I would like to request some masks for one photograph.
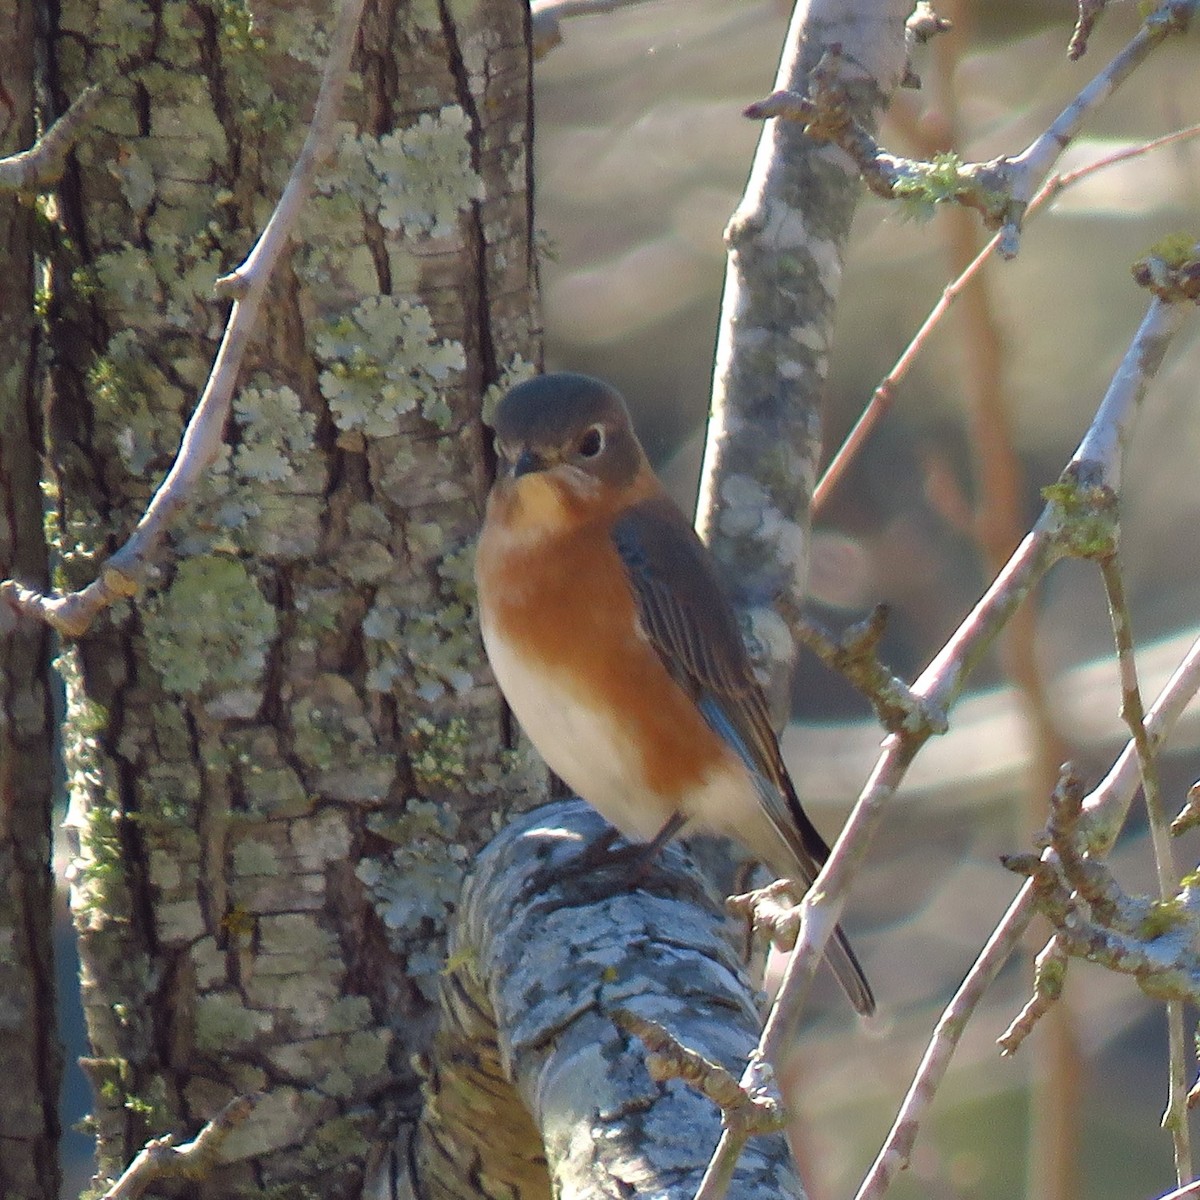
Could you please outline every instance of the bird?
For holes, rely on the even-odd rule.
[[[778,876],[811,885],[831,851],[803,810],[781,754],[764,693],[756,680],[732,604],[722,587],[710,552],[656,476],[636,435],[624,399],[613,386],[587,375],[558,371],[520,382],[503,396],[491,421],[497,466],[476,551],[475,570],[480,624],[486,654],[504,700],[549,768],[629,841],[647,844],[651,854],[677,833],[712,832],[734,839]],[[840,925],[827,945],[826,958],[856,1011],[869,1016],[876,999]]]

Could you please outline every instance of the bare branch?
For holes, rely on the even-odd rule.
[[[967,675],[994,641],[1019,603],[1054,562],[1065,555],[1100,557],[1113,551],[1115,532],[1115,493],[1132,422],[1171,337],[1182,323],[1182,306],[1169,306],[1155,298],[1112,381],[1092,423],[1057,485],[1047,490],[1047,504],[1039,520],[976,607],[913,686],[914,696],[947,710],[962,692]],[[765,1027],[761,1045],[768,1058],[782,1047],[794,1028],[825,943],[840,919],[845,897],[889,802],[930,731],[891,733],[829,859],[801,904],[801,935],[789,961],[780,990]]]
[[[561,28],[561,21],[574,17],[611,12],[645,2],[645,0],[531,0],[530,5],[533,51],[535,59],[543,58],[564,40]]]
[[[1068,57],[1073,61],[1077,61],[1086,51],[1090,35],[1099,16],[1107,6],[1107,0],[1078,0],[1078,19],[1068,47]]]
[[[214,1166],[221,1147],[228,1135],[254,1111],[259,1099],[256,1095],[238,1096],[231,1101],[211,1120],[206,1124],[192,1142],[177,1145],[173,1134],[152,1140],[141,1150],[118,1180],[103,1195],[100,1200],[137,1200],[152,1183],[169,1178],[196,1180],[204,1177]]]
[[[1031,881],[1026,883],[1009,907],[939,1021],[891,1129],[855,1199],[876,1200],[885,1193],[895,1175],[908,1164],[924,1116],[938,1090],[970,1018],[993,980],[1019,943],[1037,910]],[[1131,740],[1105,777],[1082,802],[1083,816],[1078,830],[1091,855],[1102,856],[1110,850],[1133,799],[1138,781],[1136,750]],[[1196,640],[1147,713],[1146,726],[1153,746],[1163,742],[1200,688],[1200,639]]]
[[[812,507],[814,514],[821,509],[870,434],[881,422],[891,408],[899,387],[921,352],[928,345],[932,332],[980,272],[1000,244],[1001,234],[995,234],[970,263],[944,290],[940,298],[889,372],[877,386],[854,427],[833,457],[813,492]],[[1193,125],[1156,139],[1117,151],[1071,172],[1054,176],[1046,182],[1031,201],[1025,213],[1025,222],[1044,209],[1064,191],[1092,174],[1131,159],[1200,135],[1200,125]]]
[[[188,503],[218,453],[240,366],[254,329],[270,275],[282,253],[318,168],[331,151],[336,118],[348,74],[364,0],[345,0],[340,8],[313,116],[302,150],[268,224],[242,266],[216,283],[220,294],[236,296],[209,379],[185,430],[177,457],[127,542],[109,558],[96,581],[67,596],[37,594],[10,580],[0,584],[0,597],[22,613],[44,621],[66,637],[79,637],[97,616],[118,599],[136,594],[150,559],[157,550],[173,520]]]
[[[836,144],[853,159],[868,187],[881,197],[915,203],[919,211],[949,200],[979,210],[986,227],[999,230],[998,250],[1007,259],[1017,254],[1021,226],[1033,195],[1052,164],[1077,135],[1087,117],[1107,101],[1125,79],[1169,36],[1185,32],[1199,0],[1170,0],[1148,16],[1138,32],[1105,68],[1099,72],[1038,138],[1019,154],[977,163],[964,163],[952,154],[938,155],[930,162],[896,156],[882,150],[867,130],[852,116],[834,59],[827,58],[809,79],[805,93],[790,87],[779,90],[744,110],[752,120],[776,117],[800,123],[811,137]]]
[[[878,658],[877,649],[885,629],[887,614],[886,606],[878,605],[867,619],[849,629],[840,641],[796,608],[791,597],[784,595],[777,600],[776,607],[798,641],[813,651],[826,666],[842,675],[865,695],[871,704],[881,725],[891,733],[927,725],[934,734],[944,733],[948,727],[945,713],[922,702],[903,681],[889,671]]]
[[[47,190],[57,183],[64,171],[67,158],[77,142],[88,130],[88,123],[109,94],[107,88],[100,84],[93,84],[81,93],[30,149],[0,159],[0,193],[35,193]]]
[[[1170,830],[1161,791],[1157,757],[1150,746],[1145,724],[1145,713],[1137,675],[1130,615],[1118,555],[1114,554],[1101,560],[1101,569],[1108,599],[1122,685],[1122,715],[1129,725],[1137,752],[1156,866],[1160,898],[1165,904],[1174,894],[1179,878],[1173,857]],[[1163,1124],[1172,1134],[1177,1180],[1181,1185],[1193,1176],[1189,1125],[1187,1118],[1187,1056],[1182,1005],[1177,999],[1167,1002],[1168,1046],[1168,1099]],[[1195,275],[1200,282],[1200,270]]]

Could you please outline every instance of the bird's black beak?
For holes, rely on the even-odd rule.
[[[545,460],[532,449],[526,448],[521,451],[512,466],[512,475],[513,479],[545,469]]]

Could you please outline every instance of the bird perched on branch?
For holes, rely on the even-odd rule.
[[[546,374],[512,388],[497,408],[494,425],[498,470],[477,552],[476,571],[483,638],[492,669],[508,703],[547,765],[625,837],[655,851],[677,833],[693,828],[734,838],[778,875],[811,884],[830,851],[802,809],[781,756],[763,692],[755,679],[732,606],[722,590],[708,551],[655,476],[632,428],[623,398],[610,385],[580,374]],[[840,926],[827,946],[828,961],[858,1012],[872,1013],[875,998]]]

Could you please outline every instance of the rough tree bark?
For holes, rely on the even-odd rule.
[[[540,792],[540,770],[504,772],[507,730],[470,621],[470,551],[488,475],[479,412],[486,389],[538,359],[530,198],[528,14],[519,0],[486,0],[473,6],[376,0],[365,15],[338,153],[308,209],[242,380],[224,458],[143,596],[100,621],[67,655],[70,826],[77,840],[72,899],[80,937],[102,1174],[113,1175],[154,1132],[192,1130],[236,1093],[261,1089],[265,1097],[225,1146],[226,1167],[193,1187],[195,1195],[358,1195],[366,1163],[417,1106],[412,1056],[428,1043],[447,916],[468,858],[515,805]],[[53,11],[48,48],[51,91],[59,108],[95,77],[115,80],[118,91],[59,193],[54,275],[52,447],[58,476],[57,549],[68,586],[85,582],[133,524],[170,459],[209,364],[224,312],[210,297],[213,278],[237,264],[268,214],[305,132],[332,19],[330,3],[206,3],[68,0]]]
[[[0,1076],[0,1196],[34,1200],[57,1200],[59,1181],[56,1150],[59,1127],[57,1110],[61,1055],[54,1023],[54,984],[51,932],[53,897],[50,868],[53,730],[49,682],[49,637],[46,628],[9,617],[0,627]],[[0,196],[0,456],[0,576],[21,578],[32,586],[47,585],[40,482],[41,418],[35,383],[36,342],[33,197]],[[0,59],[5,102],[0,110],[0,156],[28,148],[34,136],[33,57],[35,6],[32,0],[0,2]]]

